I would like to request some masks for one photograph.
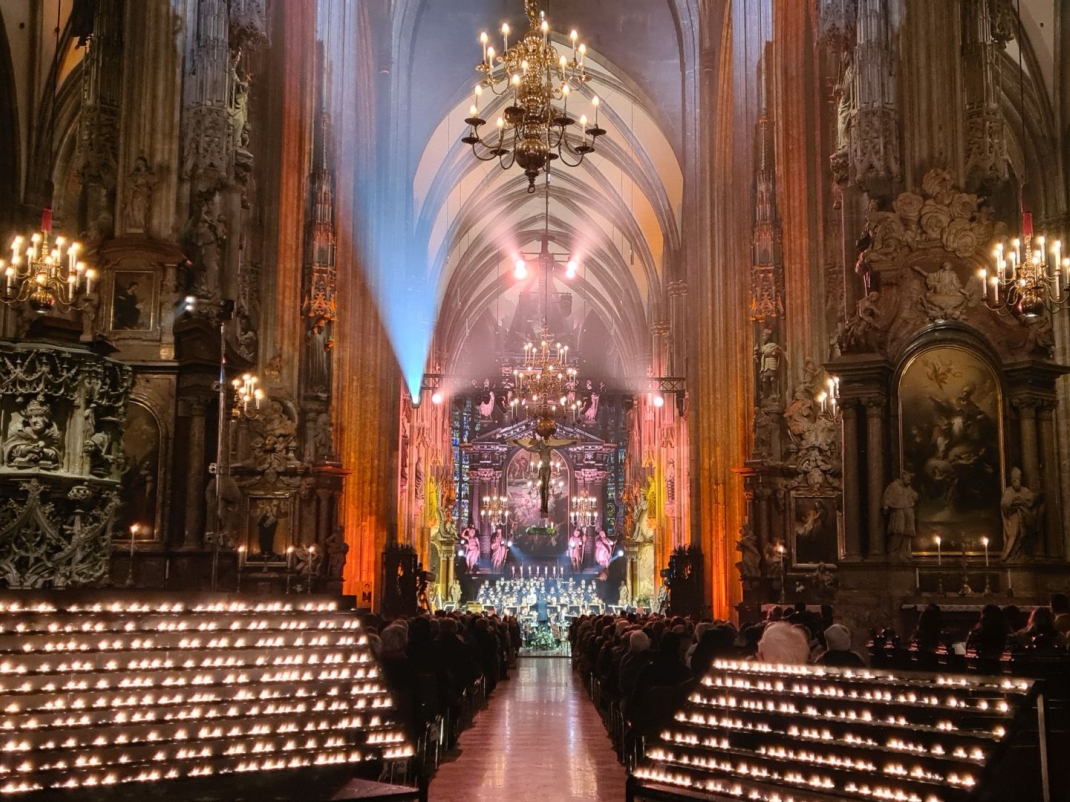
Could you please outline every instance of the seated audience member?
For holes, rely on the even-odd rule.
[[[1020,646],[1027,646],[1039,649],[1047,649],[1055,647],[1061,647],[1064,643],[1064,636],[1055,629],[1052,611],[1046,607],[1037,607],[1033,611],[1025,628],[1014,634],[1013,638]]]
[[[982,610],[978,621],[967,637],[966,648],[968,653],[972,652],[976,657],[987,661],[998,660],[1002,655],[1006,647],[1009,631],[1006,620],[1001,609],[996,604],[987,604]]]
[[[642,671],[650,662],[653,656],[650,650],[651,642],[646,633],[641,630],[635,630],[627,634],[627,652],[622,656],[619,671],[619,690],[622,697],[628,697],[633,693],[637,679]]]
[[[715,660],[719,658],[733,658],[735,651],[735,642],[737,633],[734,627],[726,623],[721,623],[713,626],[704,632],[692,655],[690,666],[693,677],[697,679],[705,675],[709,670]]]
[[[912,658],[917,667],[926,670],[935,670],[938,664],[937,653],[943,644],[945,636],[944,632],[942,612],[938,605],[931,603],[921,612],[912,640]]]
[[[865,663],[861,656],[851,650],[851,632],[847,627],[841,624],[833,624],[824,631],[824,639],[828,649],[816,660],[817,664],[828,666],[851,667],[864,667]]]
[[[783,664],[805,664],[809,661],[810,650],[807,636],[804,631],[788,623],[782,622],[775,622],[767,625],[758,643],[757,650],[757,659],[761,662]]]
[[[1070,634],[1070,599],[1065,593],[1054,593],[1051,598],[1051,610],[1054,620],[1054,626],[1056,630],[1064,635]]]

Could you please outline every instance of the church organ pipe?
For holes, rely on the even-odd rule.
[[[885,451],[884,435],[885,399],[880,397],[865,400],[866,419],[867,471],[868,556],[879,557],[885,554],[885,530],[881,508],[881,502],[885,481],[884,461]]]
[[[843,481],[845,526],[844,531],[844,559],[856,561],[861,558],[861,530],[860,489],[858,485],[859,467],[858,440],[858,407],[853,401],[845,401],[842,407],[843,433]]]

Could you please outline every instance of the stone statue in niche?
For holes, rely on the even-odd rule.
[[[1000,503],[1003,526],[1003,549],[1001,557],[1003,561],[1025,558],[1025,542],[1035,537],[1038,531],[1042,495],[1035,493],[1023,484],[1021,469],[1014,467],[1011,472],[1011,482],[1002,495]]]
[[[736,564],[742,579],[761,577],[761,554],[758,539],[752,527],[748,522],[743,525],[738,532],[740,536],[735,548],[741,553],[741,558]]]
[[[82,332],[79,337],[79,341],[85,343],[93,342],[97,329],[97,324],[99,305],[99,295],[95,292],[83,294],[82,299],[84,306],[80,313],[82,326]]]
[[[83,452],[90,458],[90,471],[94,476],[105,477],[110,475],[117,460],[122,460],[113,454],[111,434],[99,426],[108,419],[97,419],[98,399],[102,384],[99,377],[88,377],[85,381],[86,392],[85,397],[85,408],[83,412],[84,432]]]
[[[341,579],[349,547],[345,540],[342,527],[336,527],[332,533],[326,538],[325,546],[327,554],[327,578],[335,581]]]
[[[330,414],[326,412],[319,412],[311,425],[311,432],[309,433],[310,459],[325,458],[333,456],[333,432]]]
[[[58,426],[53,422],[51,407],[45,402],[43,397],[39,396],[27,403],[20,412],[13,415],[8,427],[4,453],[5,464],[17,468],[34,468],[53,470],[59,467],[62,444],[62,437]]]
[[[932,273],[927,273],[915,265],[914,270],[924,277],[927,291],[921,301],[930,321],[957,320],[962,318],[969,300],[969,295],[962,285],[950,263],[945,261],[938,270]]]
[[[888,556],[891,561],[909,562],[913,559],[912,550],[912,542],[916,533],[915,524],[915,509],[919,496],[918,492],[912,487],[913,473],[904,469],[899,478],[892,481],[884,491],[881,507],[886,516],[886,531],[888,538]]]
[[[755,411],[754,424],[754,454],[758,457],[771,456],[773,449],[773,444],[778,425],[777,419],[764,408],[760,407]]]
[[[783,415],[786,421],[789,435],[796,448],[800,446],[806,433],[816,418],[812,385],[805,381],[797,386],[792,400],[787,407]]]
[[[626,581],[621,581],[619,588],[619,592],[618,605],[622,608],[630,607],[632,601],[630,590]]]
[[[323,316],[318,316],[312,322],[307,336],[308,358],[308,373],[307,382],[309,390],[313,393],[324,394],[328,393],[330,382],[330,353],[333,348],[334,342],[330,335],[329,328],[329,319]]]
[[[230,63],[228,110],[228,124],[231,148],[236,153],[241,150],[247,149],[249,142],[248,103],[249,98],[250,78],[242,63],[242,50],[239,48],[231,52]]]
[[[840,350],[844,353],[853,353],[877,351],[881,346],[881,333],[879,327],[880,314],[879,303],[880,296],[878,292],[872,291],[859,300],[855,314],[848,322],[844,330],[840,344]]]
[[[204,298],[217,298],[219,293],[223,251],[227,237],[227,230],[225,217],[215,214],[214,194],[204,193],[195,203],[196,209],[187,226],[186,238],[192,251],[193,271],[190,288],[193,293]]]
[[[1052,360],[1055,356],[1055,338],[1052,323],[1048,314],[1043,313],[1035,317],[1022,320],[1027,329],[1025,345],[1028,351],[1042,354]]]
[[[462,595],[461,586],[458,580],[455,579],[450,583],[448,595],[449,601],[452,605],[456,606],[460,604]]]
[[[754,348],[754,356],[758,369],[758,392],[760,403],[770,403],[778,401],[780,397],[779,382],[780,367],[784,354],[783,348],[774,340],[772,330],[767,328],[762,331],[762,343]]]
[[[149,214],[151,209],[152,195],[158,180],[157,176],[144,155],[139,155],[136,160],[134,168],[128,177],[128,191],[125,210],[125,225],[128,233],[142,233],[146,231]]]

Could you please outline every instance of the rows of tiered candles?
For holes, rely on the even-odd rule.
[[[0,598],[0,789],[4,794],[322,766],[377,760],[403,760],[412,754],[358,621],[329,602],[187,604],[169,597],[166,602],[23,606],[11,595]]]
[[[967,676],[717,661],[675,717],[674,723],[649,745],[635,776],[646,782],[760,802],[813,802],[835,798],[913,802],[951,802],[970,798],[990,765],[1000,756],[1018,714],[1024,714],[1033,692],[1032,680]]]

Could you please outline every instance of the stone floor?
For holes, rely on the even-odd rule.
[[[460,756],[441,766],[430,786],[429,802],[575,802],[593,800],[623,802],[626,774],[618,760],[599,717],[567,659],[522,658],[508,681],[499,684],[486,709],[479,713],[472,728],[460,735]]]

